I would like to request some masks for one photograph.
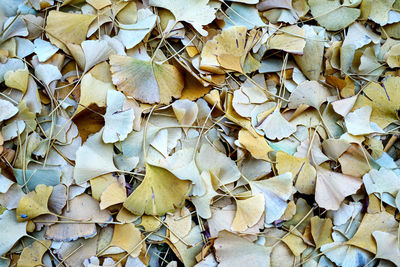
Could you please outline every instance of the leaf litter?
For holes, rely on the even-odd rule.
[[[396,266],[400,264],[399,226],[400,194],[399,112],[400,108],[400,2],[396,0],[234,0],[230,1],[218,0],[2,0],[0,4],[0,193],[0,266],[171,266]]]

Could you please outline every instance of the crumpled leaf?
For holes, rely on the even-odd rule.
[[[210,23],[215,19],[215,15],[216,9],[208,5],[209,0],[150,0],[149,4],[153,6],[160,7],[167,9],[175,16],[176,21],[183,21],[191,24],[201,35],[206,36],[209,34],[203,29],[203,25],[206,25]]]
[[[48,208],[48,202],[54,187],[41,184],[36,187],[35,191],[30,192],[24,197],[20,201],[17,208],[16,213],[18,222],[22,222],[34,219],[38,216],[43,214],[47,214],[51,213]]]
[[[191,186],[190,182],[180,180],[171,173],[165,169],[148,164],[146,164],[146,175],[143,181],[129,197],[124,203],[124,207],[134,214],[139,215],[147,214],[148,215],[156,215],[161,216],[168,212],[174,211],[177,208],[182,206],[185,202],[185,198],[189,192]]]
[[[172,97],[177,98],[181,96],[184,81],[182,75],[178,69],[174,66],[166,63],[160,64],[125,56],[112,55],[110,58],[110,62],[113,82],[119,90],[124,92],[126,95],[131,96],[140,101],[151,104],[156,103],[168,104],[171,100]]]

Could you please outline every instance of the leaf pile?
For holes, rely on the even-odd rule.
[[[399,214],[400,206],[400,144],[398,140],[400,120],[400,0],[231,0],[1,0],[0,9],[0,266],[136,266],[255,266],[400,266]]]

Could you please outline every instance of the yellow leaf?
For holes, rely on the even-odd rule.
[[[185,199],[188,194],[191,187],[191,182],[180,180],[171,173],[165,169],[148,164],[146,164],[146,174],[144,180],[128,198],[123,206],[134,214],[139,215],[147,214],[148,215],[156,215],[161,216],[168,212],[174,211],[177,208],[183,206]]]
[[[174,66],[166,63],[160,64],[125,56],[112,55],[110,58],[111,69],[113,82],[121,92],[122,90],[126,95],[131,96],[142,102],[151,104],[156,103],[169,104],[172,97],[179,98],[181,95],[184,84],[183,74]]]
[[[400,77],[389,77],[383,82],[383,86],[377,83],[373,82],[369,84],[364,88],[363,93],[359,95],[357,100],[352,110],[353,111],[362,107],[368,105],[372,107],[372,111],[370,119],[371,121],[376,123],[379,127],[383,129],[393,122],[398,120],[397,113],[399,109],[400,105]]]
[[[90,180],[91,189],[93,198],[99,201],[101,196],[105,189],[115,181],[115,178],[111,173],[103,175],[97,177]]]
[[[26,267],[37,266],[41,265],[42,261],[42,258],[45,252],[49,249],[52,242],[49,240],[43,240],[39,241],[36,241],[32,244],[29,246],[24,248],[17,263],[17,267]]]
[[[313,194],[315,190],[316,171],[314,167],[312,166],[307,158],[298,158],[281,151],[278,151],[276,157],[277,164],[276,167],[280,175],[286,172],[292,172],[293,177],[297,177],[295,184],[296,189],[301,193],[306,194]]]
[[[145,231],[149,232],[158,230],[162,224],[160,220],[160,219],[151,215],[142,215],[141,218],[141,223],[138,225],[141,226],[145,229]]]
[[[235,216],[231,226],[232,230],[239,232],[243,232],[250,227],[254,226],[260,219],[265,209],[265,206],[263,194],[259,194],[244,200],[237,199],[236,202],[237,208]]]
[[[121,224],[123,225],[116,224],[114,230],[113,237],[109,245],[110,247],[115,246],[120,248],[124,250],[128,253],[133,257],[138,257],[143,246],[145,246],[145,242],[141,242],[143,238],[141,233],[139,229],[135,227],[134,223],[129,223],[127,224]],[[103,252],[107,254],[107,251]]]
[[[235,26],[222,31],[223,32],[207,42],[202,50],[200,68],[204,70],[219,74],[225,74],[224,69],[243,73],[243,65],[247,54],[246,47],[246,38],[247,28],[243,26]]]
[[[328,219],[322,219],[317,216],[315,216],[311,218],[311,233],[315,244],[317,249],[326,244],[329,243],[333,242],[333,240],[331,237],[333,224],[331,219],[327,218]]]
[[[88,107],[93,104],[97,105],[99,107],[105,107],[106,105],[107,94],[108,90],[115,90],[114,85],[110,82],[104,82],[95,78],[91,73],[86,73],[83,77],[81,81],[80,90],[81,88],[80,96],[79,105],[75,112],[74,116],[75,116],[84,110]]]
[[[4,76],[6,86],[20,90],[24,95],[28,87],[29,76],[29,72],[28,69],[20,69],[18,70],[13,71],[11,70],[6,72]]]
[[[388,232],[393,231],[397,231],[398,226],[398,222],[394,218],[392,215],[384,211],[380,213],[374,214],[365,214],[357,231],[355,234],[346,244],[356,246],[363,249],[375,254],[377,253],[377,246],[375,241],[372,235],[373,232],[378,231],[383,231]]]
[[[261,159],[266,161],[270,161],[270,159],[268,155],[269,152],[274,151],[269,145],[265,138],[259,135],[254,135],[249,131],[245,129],[241,129],[239,132],[239,136],[238,139],[241,145],[243,145],[250,153],[253,157],[257,159]]]
[[[176,211],[171,215],[167,215],[165,220],[164,222],[168,225],[168,229],[170,237],[170,240],[173,244],[178,242],[178,241],[183,239],[186,235],[188,235],[192,227],[192,220],[190,215],[190,211],[185,207],[183,207],[183,208]]]
[[[290,26],[284,27],[278,30],[274,35],[270,37],[267,43],[267,47],[270,49],[282,50],[289,53],[297,54],[301,55],[303,54],[303,50],[306,44],[305,37],[305,30],[295,25]]]
[[[100,199],[100,208],[103,209],[117,204],[122,203],[126,200],[127,197],[125,185],[121,182],[117,180],[113,179],[116,180],[106,188],[103,192]]]
[[[68,52],[66,45],[67,43],[79,44],[83,42],[86,38],[87,31],[90,24],[97,16],[91,15],[87,15],[68,13],[56,11],[50,11],[47,17],[47,23],[45,29],[47,35],[51,43],[62,49],[67,52]]]
[[[42,214],[47,214],[52,213],[48,209],[48,201],[53,190],[53,186],[47,186],[43,184],[36,185],[35,191],[30,192],[20,200],[17,209],[17,221],[20,222],[31,220]]]

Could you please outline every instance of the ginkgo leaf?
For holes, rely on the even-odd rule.
[[[74,170],[74,178],[77,183],[81,184],[95,177],[108,173],[118,171],[113,162],[113,145],[103,143],[102,136],[102,131],[101,131],[89,137],[84,144],[80,147],[76,153],[76,164]]]
[[[247,199],[242,200],[238,199],[236,201],[237,208],[236,212],[235,217],[232,223],[232,230],[239,232],[244,231],[248,228],[254,226],[260,219],[265,209],[264,203],[265,203],[263,194],[258,194]]]
[[[10,118],[14,116],[14,115],[18,113],[18,108],[16,107],[10,102],[6,100],[0,99],[0,122],[1,122]]]
[[[217,35],[206,43],[202,51],[201,56],[200,69],[219,74],[224,74],[224,69],[243,73],[243,65],[247,54],[246,47],[246,39],[247,28],[242,26],[234,26],[236,27],[231,27],[222,31],[221,34]]]
[[[127,196],[126,189],[124,185],[124,184],[119,181],[115,181],[107,187],[103,192],[101,195],[100,200],[100,207],[102,210],[110,206],[117,204],[122,203],[126,200]]]
[[[104,40],[88,40],[81,43],[82,50],[85,58],[85,62],[84,69],[85,72],[95,65],[108,59],[109,55],[115,50],[113,48],[109,46],[108,42]]]
[[[369,195],[374,193],[378,193],[382,198],[383,193],[387,193],[395,197],[400,189],[400,179],[398,175],[393,171],[382,167],[378,170],[372,169],[367,173],[363,176],[363,180],[366,190]]]
[[[400,94],[399,77],[388,77],[383,83],[383,87],[377,83],[373,82],[368,84],[363,90],[363,94],[359,95],[355,104],[353,108],[353,111],[367,105],[372,107],[372,112],[370,120],[376,123],[379,127],[383,129],[391,123],[397,120],[397,111],[400,105]]]
[[[353,245],[375,254],[377,253],[377,245],[374,239],[372,234],[376,231],[384,231],[386,232],[397,231],[398,226],[398,222],[394,219],[392,215],[384,211],[379,213],[373,214],[365,214],[357,231],[353,237],[346,243],[349,245]]]
[[[369,106],[364,106],[346,115],[345,120],[344,122],[347,129],[347,132],[353,135],[365,135],[376,132],[378,131],[376,130],[371,127],[370,118],[372,110],[373,109]]]
[[[69,210],[65,209],[61,216],[65,217],[60,220],[63,221],[74,221],[78,222],[81,221],[84,223],[60,223],[54,224],[48,227],[45,234],[46,238],[56,241],[71,241],[76,240],[79,238],[93,238],[97,233],[96,223],[103,225],[112,221],[112,216],[108,210],[101,210],[98,202],[93,198],[87,194],[83,193],[69,201]],[[93,223],[86,223],[90,221]]]
[[[296,127],[291,124],[284,118],[280,112],[279,108],[275,108],[275,110],[265,119],[262,122],[257,128],[262,129],[266,137],[271,140],[280,140],[291,135],[295,132],[296,132]]]
[[[250,30],[256,28],[262,27],[266,25],[260,17],[258,10],[255,6],[251,6],[247,3],[241,4],[245,1],[232,1],[235,2],[243,2],[241,3],[232,3],[229,8],[226,12],[227,17],[224,19],[225,23],[225,28],[231,27],[236,25],[240,25],[245,26]]]
[[[27,234],[26,231],[27,221],[21,222],[17,221],[16,212],[13,210],[5,210],[0,216],[0,227],[3,231],[0,231],[0,254],[2,256],[10,250],[19,239]]]
[[[297,190],[301,193],[306,194],[313,194],[315,190],[316,172],[315,168],[312,166],[307,158],[301,158],[293,156],[279,150],[276,155],[276,160],[277,162],[276,167],[279,174],[284,174],[282,173],[290,172],[295,179],[295,186]]]
[[[183,87],[183,77],[179,70],[172,65],[166,63],[162,64],[154,63],[150,61],[142,60],[131,57],[124,56],[112,55],[110,58],[111,69],[113,82],[119,90],[124,92],[126,95],[131,96],[140,101],[151,104],[152,103],[157,103],[168,104],[171,100],[172,97],[180,98]]]
[[[4,74],[4,78],[6,86],[19,90],[25,94],[28,88],[29,74],[29,70],[27,69],[21,69],[13,71],[13,70],[8,71]]]
[[[172,155],[162,159],[157,162],[148,162],[154,165],[164,168],[170,172],[178,178],[182,180],[189,180],[193,183],[192,194],[195,196],[202,196],[206,193],[206,188],[204,183],[201,177],[195,161],[196,148],[194,144],[192,145],[188,144],[188,145],[183,144],[182,149],[178,150]]]
[[[206,36],[208,35],[208,32],[203,29],[203,25],[206,25],[210,23],[215,19],[215,15],[216,9],[208,5],[209,0],[150,0],[149,4],[153,6],[160,7],[167,9],[175,16],[176,21],[186,22],[191,24],[201,35]]]
[[[331,171],[321,167],[317,167],[317,179],[315,193],[315,199],[319,206],[328,210],[337,210],[340,206],[345,197],[356,193],[361,186],[363,182],[358,178]]]
[[[245,129],[243,129],[239,131],[238,141],[239,139],[240,144],[244,146],[250,153],[255,159],[260,159],[268,161],[270,160],[268,153],[274,150],[269,146],[268,142],[264,139],[264,137],[258,135],[254,136],[252,133]]]
[[[292,93],[289,99],[289,107],[293,109],[298,107],[303,104],[313,107],[318,110],[321,105],[326,101],[328,96],[330,96],[328,89],[316,81],[304,81],[296,87],[296,88]]]
[[[199,196],[195,196],[191,197],[191,200],[193,204],[196,208],[196,210],[200,217],[205,218],[203,219],[208,219],[212,216],[211,215],[210,203],[214,197],[218,195],[218,194],[214,189],[212,184],[211,177],[210,173],[207,171],[202,171],[201,176],[202,180],[205,186],[206,191],[204,195]]]
[[[168,212],[174,211],[177,208],[182,206],[185,202],[185,198],[188,194],[191,186],[191,182],[179,180],[171,173],[165,169],[147,164],[146,165],[146,175],[143,181],[129,197],[124,203],[124,207],[134,214],[139,215],[147,214],[148,215],[156,215],[161,216]]]
[[[198,115],[198,107],[196,103],[186,99],[184,100],[178,100],[173,103],[172,106],[174,113],[177,118],[177,119],[181,125],[191,126],[196,120]]]
[[[235,266],[269,266],[270,258],[270,251],[267,247],[252,243],[246,239],[236,235],[227,231],[222,231],[218,234],[218,238],[214,241],[214,246],[216,250],[216,257],[219,264],[218,266],[224,267]]]
[[[115,90],[114,85],[110,82],[106,82],[96,79],[91,73],[87,73],[82,78],[80,87],[81,89],[79,103],[79,105],[75,112],[75,116],[85,109],[85,108],[91,106],[89,105],[95,104],[99,107],[105,107],[106,105],[107,92],[110,90]]]
[[[51,213],[48,208],[48,202],[51,194],[53,190],[53,186],[37,185],[35,191],[30,192],[24,197],[20,201],[17,208],[16,212],[17,217],[17,221],[21,222],[31,220],[42,214],[47,214]]]
[[[123,141],[133,129],[133,123],[135,116],[133,109],[124,110],[124,103],[126,99],[123,93],[113,90],[108,90],[107,95],[107,107],[106,112],[104,116],[105,122],[102,138],[105,143],[114,143],[118,141]]]
[[[34,51],[37,55],[40,62],[42,62],[46,61],[54,55],[59,49],[58,47],[53,45],[49,42],[38,38],[34,40],[34,44],[35,46]]]
[[[34,266],[40,264],[42,264],[42,258],[49,248],[50,250],[50,246],[52,242],[49,240],[40,240],[42,241],[37,241],[33,242],[30,246],[24,248],[17,263],[17,267],[23,267]]]
[[[149,32],[153,29],[155,25],[157,20],[157,16],[152,13],[149,9],[139,9],[137,15],[139,20],[134,24],[130,24],[128,25],[124,24],[120,24],[120,30],[117,35],[118,37],[124,45],[126,49],[130,49],[134,47],[142,41]]]
[[[303,50],[306,44],[305,37],[305,30],[301,28],[296,25],[291,26],[283,27],[275,32],[273,36],[268,39],[267,46],[269,49],[273,49],[282,50],[289,53],[297,54],[301,55],[303,54]]]
[[[390,261],[396,265],[396,266],[400,266],[400,252],[397,234],[381,231],[376,231],[372,233],[372,234],[377,244],[377,252],[375,257],[377,258],[384,259]]]
[[[390,12],[395,1],[396,0],[384,0],[372,1],[368,0],[370,1],[365,1],[362,5],[361,9],[363,13],[363,17],[367,17],[378,24],[383,26],[387,24],[389,20],[390,16]]]
[[[312,15],[320,25],[330,31],[337,31],[342,29],[348,26],[356,20],[360,15],[360,11],[359,9],[343,6],[339,0],[309,0],[308,3],[310,6]]]
[[[142,246],[146,246],[144,244],[140,245],[143,238],[141,233],[139,229],[132,223],[127,223],[129,224],[115,225],[112,239],[109,245],[111,247],[115,246],[120,248],[124,250],[128,253],[130,253],[130,256],[135,257],[139,256]],[[105,254],[107,253],[107,249],[104,253]]]
[[[185,207],[182,208],[177,210],[171,215],[167,215],[164,221],[168,226],[169,233],[170,237],[169,237],[172,243],[176,243],[181,240],[186,236],[188,235],[192,228],[192,221],[190,216],[190,211]]]
[[[64,51],[68,51],[65,45],[69,43],[79,44],[83,42],[86,38],[86,34],[88,30],[90,23],[97,17],[93,15],[85,15],[69,13],[61,12],[53,10],[49,12],[45,29],[48,37],[51,43],[64,50]]]
[[[317,216],[315,216],[310,219],[311,225],[311,234],[313,238],[316,248],[319,248],[325,244],[333,242],[333,241],[331,237],[332,233],[332,228],[333,226],[332,221],[330,218],[322,219]]]
[[[305,36],[307,37],[305,46],[303,50],[303,55],[294,55],[294,58],[297,64],[307,78],[311,80],[318,80],[322,69],[323,58],[324,52],[324,45],[323,38],[320,36],[325,32],[315,27],[313,27],[306,25],[302,27],[305,31]]]
[[[199,169],[200,173],[207,171],[211,173],[216,180],[215,184],[219,186],[228,184],[237,181],[240,177],[240,173],[238,168],[234,161],[228,157],[224,154],[218,151],[207,143],[204,143],[201,147],[199,152],[196,156],[195,160],[196,164]],[[214,159],[211,161],[208,159]]]
[[[274,221],[279,219],[284,213],[287,207],[287,201],[294,192],[295,191],[292,184],[292,174],[288,172],[265,180],[255,181],[250,181],[250,186],[252,190],[253,194],[263,194],[265,201],[265,220],[266,224],[272,223]]]

